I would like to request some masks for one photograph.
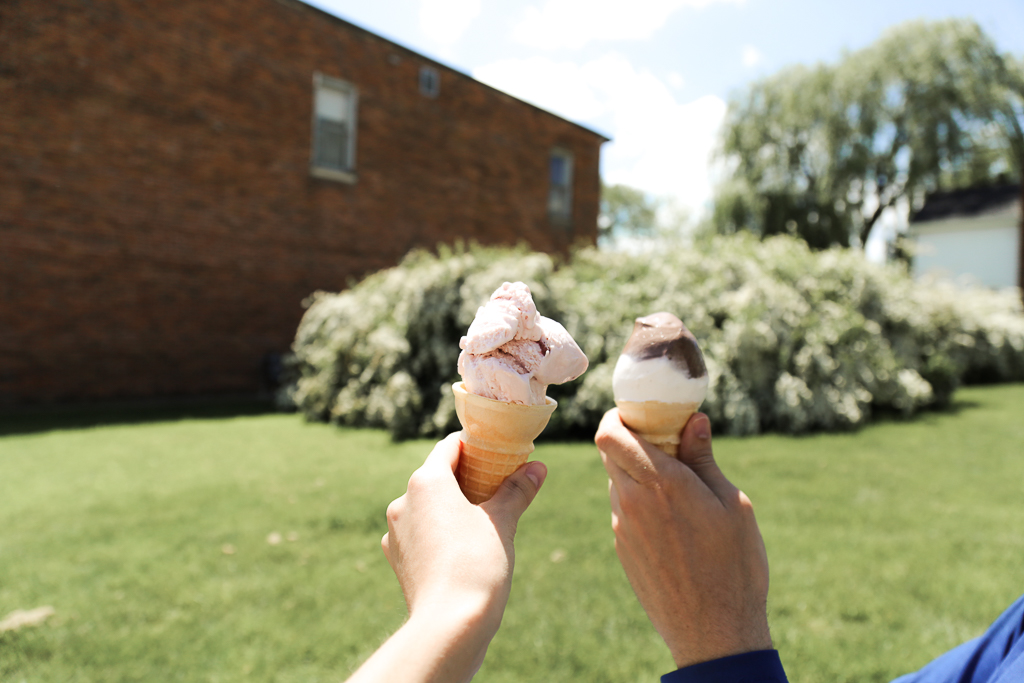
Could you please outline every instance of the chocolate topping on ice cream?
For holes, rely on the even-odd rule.
[[[665,357],[693,378],[704,377],[707,373],[705,363],[699,346],[694,336],[677,317],[667,312],[661,312],[636,319],[634,329],[623,350],[623,355],[628,355],[638,361],[661,357]]]

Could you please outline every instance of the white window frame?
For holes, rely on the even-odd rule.
[[[354,85],[346,81],[317,72],[313,76],[313,107],[311,129],[310,173],[313,177],[349,183],[356,182],[356,146],[358,123],[357,119],[358,105],[358,90]],[[347,155],[342,169],[318,164],[318,146],[321,142],[318,138],[319,122],[317,102],[321,92],[329,90],[344,94],[347,109],[344,113],[344,122],[348,124],[346,144]]]
[[[574,158],[572,152],[566,149],[557,147],[551,149],[548,159],[547,172],[549,187],[548,191],[547,212],[551,221],[564,224],[570,222],[572,218]],[[560,158],[564,160],[566,172],[564,185],[556,185],[551,176],[551,160],[555,158]],[[562,203],[561,210],[556,206],[556,202]],[[559,193],[560,188],[564,189],[564,192]],[[559,198],[558,194],[564,195]]]

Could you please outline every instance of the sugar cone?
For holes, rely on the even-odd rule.
[[[680,434],[691,416],[699,409],[701,403],[668,403],[657,401],[645,401],[641,402],[616,400],[620,415],[625,425],[649,442],[674,457],[678,457],[678,448],[680,441]]]
[[[468,393],[461,381],[452,386],[458,418],[463,427],[460,437],[462,448],[456,474],[459,485],[471,503],[478,504],[490,499],[505,479],[523,465],[534,448],[533,440],[543,431],[558,403],[547,397],[545,405],[526,405],[502,402]]]

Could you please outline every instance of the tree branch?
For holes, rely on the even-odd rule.
[[[864,226],[862,228],[859,235],[862,249],[864,248],[875,223],[878,221],[885,209],[890,208],[896,201],[906,190],[906,183],[897,190],[890,192],[888,199],[884,203],[880,197],[878,206],[869,218],[865,220]]]

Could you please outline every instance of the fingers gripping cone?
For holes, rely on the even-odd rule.
[[[624,424],[653,445],[672,456],[677,458],[681,432],[690,418],[700,408],[700,403],[669,403],[657,401],[645,401],[641,402],[621,400],[617,400],[616,404]]]
[[[506,478],[523,465],[534,448],[533,440],[543,431],[558,404],[549,397],[545,405],[526,405],[502,402],[468,393],[461,381],[452,385],[457,414],[463,429],[460,436],[462,447],[456,474],[459,485],[470,502],[477,504],[490,499]]]

